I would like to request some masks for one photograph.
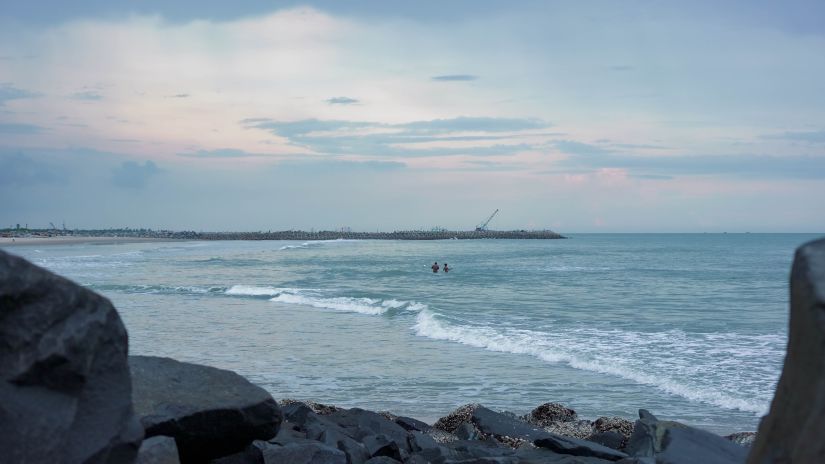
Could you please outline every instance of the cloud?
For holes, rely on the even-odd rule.
[[[692,176],[715,175],[755,179],[825,179],[825,156],[783,156],[738,154],[734,155],[693,155],[645,156],[614,154],[595,155],[589,154],[577,154],[559,163],[561,167],[582,171],[592,172],[603,169],[626,169],[633,177],[649,179],[663,179],[678,176]]]
[[[347,97],[336,97],[325,100],[328,104],[335,105],[347,105],[359,103],[359,100]]]
[[[365,171],[380,172],[395,171],[407,168],[405,164],[400,162],[386,161],[356,161],[334,160],[314,160],[312,161],[288,161],[278,164],[278,169],[318,174],[327,173],[341,173],[357,171]]]
[[[44,128],[40,126],[30,124],[16,123],[0,123],[0,134],[7,134],[11,135],[13,134],[17,135],[22,134],[36,134],[42,132]]]
[[[71,95],[71,98],[78,100],[89,101],[99,101],[103,99],[103,96],[99,92],[92,90],[77,92]]]
[[[478,79],[478,76],[466,74],[456,74],[452,75],[446,75],[432,76],[431,80],[444,82],[455,81],[473,81]]]
[[[549,123],[538,119],[528,118],[458,117],[455,118],[415,121],[404,123],[380,123],[376,122],[308,119],[296,121],[279,121],[257,118],[240,121],[245,127],[267,130],[273,134],[287,138],[290,144],[308,149],[321,154],[338,155],[342,154],[368,156],[407,156],[414,157],[455,155],[459,154],[477,156],[506,155],[530,149],[531,145],[522,143],[500,144],[491,146],[483,144],[439,147],[415,148],[403,145],[427,142],[438,143],[485,141],[524,136],[524,132],[550,127]],[[469,132],[482,133],[471,135],[459,135]]]
[[[180,94],[169,95],[168,98],[186,98],[190,97],[190,94],[186,93],[178,93]]]
[[[556,148],[566,154],[579,155],[600,155],[610,153],[613,151],[598,146],[580,142],[568,140],[560,140],[552,143]]]
[[[33,98],[40,96],[39,94],[15,87],[10,84],[4,83],[0,85],[0,107],[4,106],[5,102],[12,100],[20,99]]]
[[[124,162],[118,167],[113,170],[113,176],[112,180],[114,185],[125,188],[134,189],[143,189],[147,184],[150,178],[161,172],[155,163],[147,160],[142,165],[134,161],[128,161]]]
[[[56,182],[62,180],[61,175],[56,171],[44,163],[35,160],[22,152],[16,153],[4,153],[0,154],[0,187],[30,187],[39,184]]]
[[[762,138],[767,139],[779,139],[811,143],[825,143],[825,130],[821,130],[819,131],[810,131],[788,132],[773,134],[763,135]]]
[[[234,158],[257,157],[265,157],[271,155],[256,153],[249,153],[239,149],[221,148],[223,149],[205,150],[200,150],[195,152],[185,153],[179,153],[178,156],[193,158]]]

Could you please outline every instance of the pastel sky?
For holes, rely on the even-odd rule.
[[[196,230],[261,230],[350,228],[365,231],[440,227],[471,229],[499,207],[492,229],[551,229],[564,232],[825,231],[825,2],[489,1],[158,1],[6,1],[0,11],[0,228],[18,223],[41,227],[65,221],[68,227],[144,227]]]

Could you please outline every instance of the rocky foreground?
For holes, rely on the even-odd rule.
[[[672,421],[661,420],[643,409],[635,423],[613,416],[581,421],[574,411],[556,403],[543,404],[524,416],[491,410],[481,405],[465,405],[431,425],[409,417],[291,400],[275,401],[269,393],[233,372],[159,357],[128,356],[127,334],[115,309],[107,299],[15,256],[0,252],[0,462],[21,463],[341,463],[614,463],[631,464],[820,463],[825,461],[825,280],[825,243],[825,239],[799,248],[792,273],[791,323],[788,354],[776,396],[751,449],[747,446],[755,437],[751,432],[722,437]]]

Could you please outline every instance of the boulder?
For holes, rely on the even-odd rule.
[[[266,464],[347,464],[347,460],[345,454],[340,450],[315,442],[314,443],[294,444],[283,446],[269,445],[262,449],[263,461]]]
[[[134,406],[147,437],[162,435],[175,437],[182,463],[200,462],[239,452],[254,440],[265,440],[274,437],[278,432],[282,419],[282,414],[275,400],[265,391],[234,372],[211,367],[181,362],[166,358],[143,356],[130,356],[129,361],[132,373]]]
[[[723,437],[730,441],[749,448],[752,446],[756,438],[756,432],[738,432]]]
[[[402,416],[394,418],[394,422],[399,425],[403,428],[408,431],[416,431],[427,432],[433,427],[426,423],[413,418]]]
[[[497,438],[502,437],[518,438],[531,441],[551,435],[550,433],[517,419],[492,411],[483,406],[477,405],[471,414],[470,418],[473,424],[483,433]]]
[[[620,451],[595,443],[575,438],[548,434],[549,436],[535,440],[534,444],[539,447],[545,448],[557,453],[586,457],[592,457],[606,460],[615,461],[628,457],[628,455]]]
[[[825,400],[825,238],[805,244],[797,249],[791,273],[789,337],[785,362],[768,415],[762,420],[748,460],[748,464],[759,464],[773,462],[825,462]]]
[[[175,441],[172,437],[160,436],[154,436],[143,441],[139,449],[138,455],[135,464],[180,464],[178,452]]]
[[[458,408],[449,414],[437,420],[433,425],[434,428],[448,432],[453,433],[461,423],[470,421],[473,411],[481,405],[478,404],[467,404]]]
[[[393,441],[383,434],[373,435],[364,437],[362,442],[368,453],[371,457],[386,456],[399,461],[402,460],[401,450],[397,442]]]
[[[633,433],[627,445],[626,450],[631,456],[639,458],[652,458],[656,464],[690,464],[694,463],[711,464],[743,464],[747,455],[747,449],[724,438],[706,431],[689,427],[680,423],[668,421],[660,421],[646,410],[639,410],[640,419],[636,423]]]
[[[622,450],[626,440],[624,436],[617,432],[613,431],[607,431],[605,432],[597,432],[588,437],[587,441],[589,441],[617,450]]]
[[[135,460],[143,433],[132,408],[130,375],[127,360],[127,333],[116,311],[107,299],[18,257],[0,251],[0,448],[3,460],[10,462],[48,462],[129,463]]]
[[[408,450],[407,439],[407,431],[400,426],[377,413],[357,408],[353,408],[346,410],[341,410],[322,417],[325,419],[339,426],[351,437],[359,441],[370,435],[383,435],[389,440],[394,442],[398,445],[399,449]]]
[[[577,413],[572,409],[566,407],[559,403],[551,403],[545,403],[537,407],[524,417],[527,422],[544,427],[559,422],[565,422],[572,421],[577,419]]]

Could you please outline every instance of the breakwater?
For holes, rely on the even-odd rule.
[[[177,231],[142,229],[104,229],[100,230],[27,230],[25,234],[10,230],[4,231],[4,235],[21,237],[25,236],[42,237],[68,236],[83,237],[123,237],[196,240],[290,240],[309,241],[347,239],[352,240],[441,240],[456,239],[460,240],[477,239],[562,239],[566,237],[549,230],[528,231],[524,230],[502,231],[487,230],[483,231],[451,231],[447,230],[427,231],[360,232],[344,231],[301,231],[297,230],[279,231],[235,232],[211,232]]]

